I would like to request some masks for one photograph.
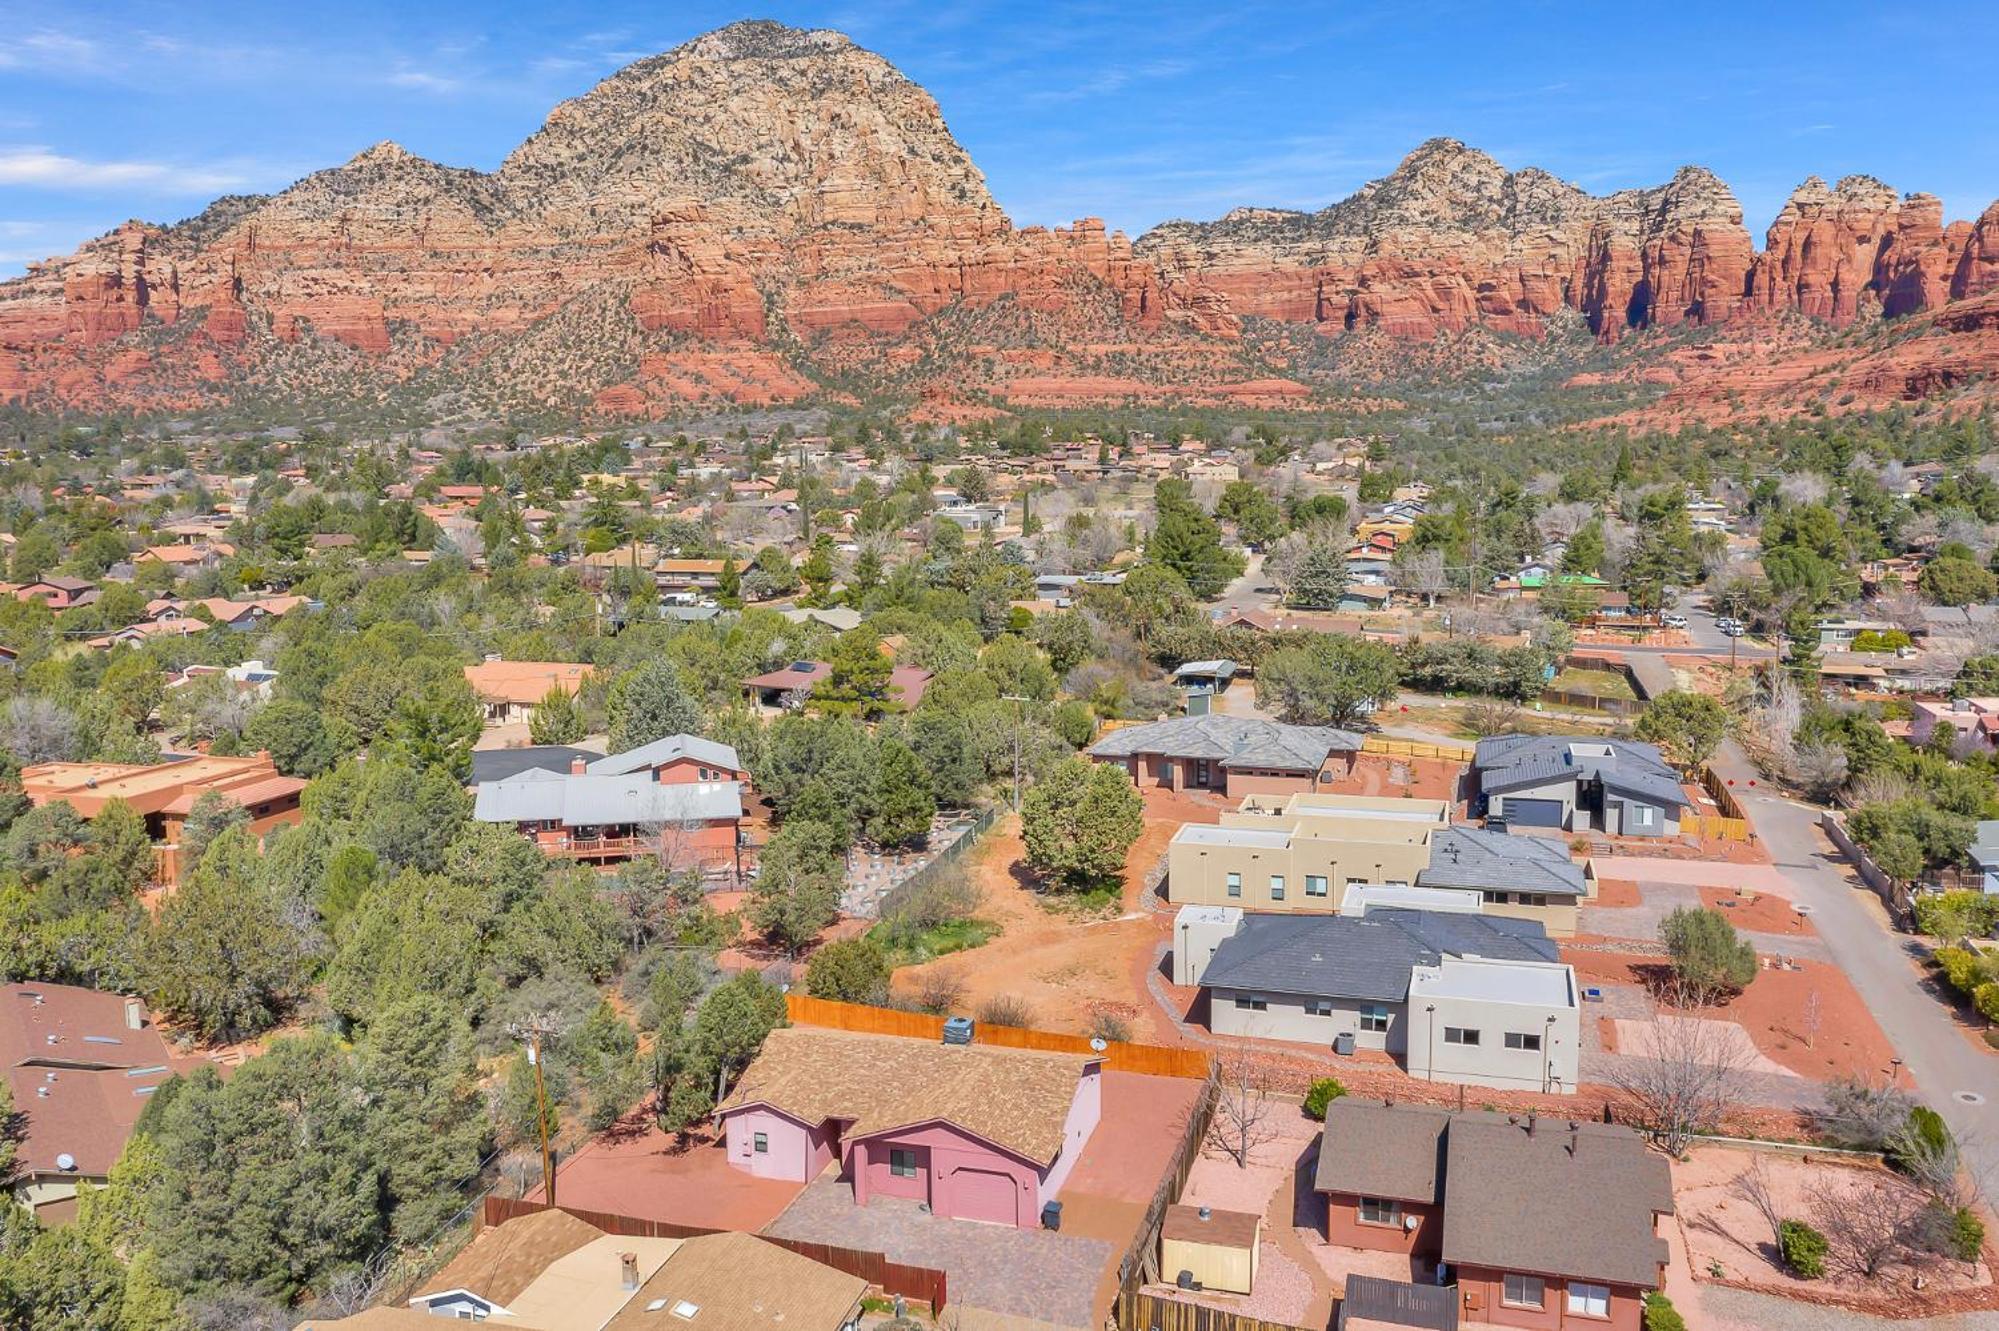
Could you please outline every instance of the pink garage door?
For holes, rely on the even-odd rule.
[[[1015,1182],[1009,1174],[979,1169],[957,1169],[948,1178],[950,1197],[947,1214],[956,1218],[1014,1225],[1018,1223]]]

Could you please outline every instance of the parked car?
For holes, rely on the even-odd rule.
[[[1665,628],[1684,630],[1689,627],[1689,622],[1686,616],[1682,614],[1669,612],[1662,616],[1662,623]]]
[[[1744,635],[1745,630],[1740,623],[1731,621],[1721,627],[1721,633],[1731,638],[1738,638]]]

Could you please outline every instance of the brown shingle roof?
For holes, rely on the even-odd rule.
[[[1257,1214],[1208,1208],[1208,1216],[1204,1219],[1199,1206],[1173,1205],[1166,1210],[1162,1227],[1162,1239],[1193,1242],[1242,1249],[1253,1247],[1257,1243],[1261,1216]]]
[[[1065,1123],[1082,1073],[1095,1059],[1085,1056],[981,1046],[946,1046],[913,1039],[798,1027],[775,1030],[720,1108],[724,1112],[760,1102],[814,1126],[831,1119],[847,1121],[846,1140],[940,1119],[1040,1165],[1053,1160],[1063,1144]]]
[[[1673,1211],[1669,1164],[1629,1128],[1541,1117],[1529,1131],[1528,1121],[1494,1113],[1467,1113],[1452,1117],[1447,1151],[1448,1193],[1442,1253],[1446,1262],[1641,1287],[1657,1286],[1668,1247],[1655,1233],[1655,1214]]]
[[[1328,1104],[1314,1184],[1321,1191],[1435,1205],[1441,1199],[1443,1139],[1451,1117],[1448,1110],[1343,1097]]]
[[[471,1243],[419,1289],[413,1297],[423,1298],[455,1290],[467,1290],[493,1303],[504,1305],[514,1302],[554,1261],[602,1237],[601,1230],[560,1210],[547,1210],[515,1218],[480,1232]]]
[[[855,1314],[868,1283],[746,1233],[723,1233],[687,1239],[603,1329],[613,1331],[835,1331]],[[683,1302],[696,1310],[685,1317],[675,1309]],[[665,1305],[654,1313],[646,1310],[660,1300]]]

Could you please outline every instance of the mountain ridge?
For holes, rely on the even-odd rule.
[[[490,173],[435,163],[386,140],[271,195],[226,196],[175,225],[129,222],[0,287],[0,401],[99,409],[184,409],[246,398],[347,394],[370,400],[613,414],[660,411],[682,401],[774,402],[824,395],[826,382],[858,383],[946,409],[1129,399],[1301,401],[1332,387],[1293,378],[1240,337],[1245,318],[1303,325],[1327,337],[1365,328],[1425,339],[1481,328],[1533,338],[1574,310],[1600,339],[1792,310],[1839,328],[1867,316],[1929,314],[1999,287],[1999,203],[1978,221],[1945,223],[1934,195],[1899,195],[1870,176],[1804,182],[1756,248],[1725,182],[1694,165],[1659,186],[1595,196],[1536,167],[1514,170],[1452,138],[1426,140],[1389,174],[1316,212],[1240,207],[1211,222],[1164,222],[1133,241],[1087,217],[1070,228],[1015,227],[926,90],[842,34],[750,20],[633,63],[560,105]]]

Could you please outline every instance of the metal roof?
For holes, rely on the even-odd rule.
[[[606,825],[699,822],[742,817],[741,788],[737,782],[657,783],[640,774],[602,775],[568,775],[535,770],[512,779],[484,784],[477,791],[473,816],[477,821],[497,823],[555,821],[572,828]]]
[[[1488,738],[1478,742],[1473,762],[1483,793],[1496,794],[1553,784],[1562,781],[1601,780],[1606,788],[1666,807],[1682,808],[1687,801],[1678,776],[1653,745],[1630,741],[1568,736],[1507,735]]]
[[[587,770],[590,775],[616,775],[652,768],[683,758],[732,771],[744,770],[737,752],[732,746],[702,737],[686,734],[676,734],[663,737],[634,749],[600,758],[590,763]]]
[[[1287,770],[1316,770],[1330,752],[1354,752],[1362,747],[1362,736],[1330,727],[1303,727],[1269,721],[1212,714],[1177,718],[1117,729],[1092,745],[1088,752],[1097,758],[1124,758],[1141,754],[1163,754],[1171,757],[1218,760],[1232,767],[1269,767]]]

